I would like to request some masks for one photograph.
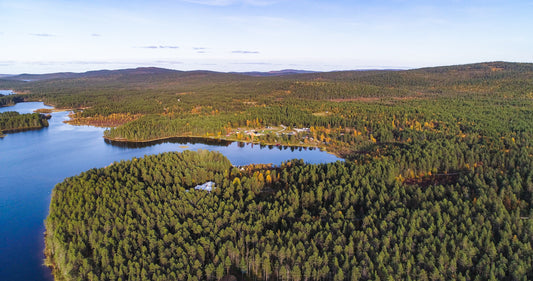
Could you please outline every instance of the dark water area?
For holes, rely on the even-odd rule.
[[[106,166],[114,162],[163,152],[205,149],[222,152],[234,165],[244,165],[254,163],[271,163],[278,165],[285,161],[297,158],[309,163],[325,163],[342,160],[333,155],[316,149],[293,148],[272,146],[263,146],[232,142],[215,143],[208,141],[199,142],[192,139],[177,139],[148,144],[118,145],[105,141],[102,136],[105,129],[87,126],[74,126],[63,123],[68,117],[68,112],[54,112],[49,122],[50,126],[42,129],[8,134],[0,140],[0,281],[21,280],[53,280],[50,270],[43,265],[44,234],[44,221],[48,213],[50,198],[53,187],[67,177],[76,175],[91,168]],[[0,107],[0,112],[15,111],[22,113],[29,113],[38,108],[51,108],[39,103],[20,103],[12,107]]]
[[[168,138],[164,139],[145,142],[126,142],[116,141],[105,139],[105,142],[112,145],[120,147],[129,148],[143,148],[148,147],[159,144],[168,143],[178,144],[182,145],[193,144],[203,144],[219,146],[228,146],[234,142],[230,141],[215,139],[206,138],[188,137],[175,137],[173,138]]]

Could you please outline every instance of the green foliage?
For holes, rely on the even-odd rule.
[[[530,129],[527,121],[533,108],[533,68],[531,64],[517,64],[494,62],[490,63],[400,71],[361,71],[306,74],[276,77],[252,77],[243,75],[206,72],[184,72],[156,69],[143,69],[95,72],[75,76],[22,83],[8,80],[0,81],[0,85],[31,94],[25,95],[27,100],[42,100],[58,107],[84,109],[76,116],[106,118],[116,114],[137,114],[145,116],[105,132],[106,137],[113,139],[144,141],[168,137],[189,136],[222,136],[240,127],[248,127],[249,121],[255,121],[252,127],[285,125],[292,128],[315,127],[317,134],[299,134],[292,136],[272,133],[253,139],[265,143],[302,144],[311,143],[328,147],[343,155],[345,150],[356,151],[373,142],[401,142],[439,133],[449,136],[468,134],[494,135],[508,130],[521,131]]]
[[[0,107],[5,106],[10,106],[15,104],[19,102],[23,102],[24,100],[24,98],[19,95],[5,95],[7,96],[0,95]]]
[[[0,132],[13,131],[19,130],[40,128],[44,127],[48,127],[48,122],[44,115],[38,113],[26,114],[20,114],[17,112],[11,111],[0,113]]]
[[[309,165],[295,159],[278,167],[234,167],[220,154],[206,151],[163,154],[116,163],[106,168],[91,170],[58,184],[54,190],[47,222],[46,250],[56,276],[71,280],[217,280],[229,273],[250,280],[443,280],[533,280],[533,209],[533,146],[533,64],[493,62],[478,64],[400,71],[359,71],[305,74],[279,77],[260,77],[208,72],[184,72],[156,69],[121,70],[50,76],[47,80],[28,82],[0,80],[0,87],[29,93],[25,100],[42,100],[60,107],[84,109],[76,116],[112,119],[113,114],[135,114],[135,120],[105,132],[106,137],[114,139],[147,140],[177,136],[199,136],[220,137],[247,129],[270,128],[269,132],[255,137],[254,142],[317,145],[339,153],[348,161],[319,165]],[[207,181],[215,181],[217,189],[213,192],[197,191],[192,188]],[[0,97],[5,104],[16,102]]]
[[[525,116],[531,112],[533,93],[533,65],[498,62],[401,71],[358,71],[304,74],[276,77],[258,77],[201,71],[185,72],[148,68],[114,71],[104,71],[65,75],[51,75],[45,80],[28,77],[36,81],[24,82],[9,80],[0,80],[0,86],[31,94],[25,95],[27,100],[40,100],[61,108],[83,109],[79,117],[105,117],[114,114],[143,114],[147,118],[105,133],[110,138],[137,140],[148,140],[171,136],[216,134],[223,129],[243,126],[247,120],[260,120],[256,125],[271,126],[282,125],[298,127],[350,128],[364,133],[367,141],[371,136],[380,141],[393,141],[407,121],[430,122],[453,129],[457,128],[457,121],[474,123],[495,121],[504,126],[509,123],[523,122],[523,117],[497,113],[501,110],[512,110]],[[323,134],[334,142],[356,142],[356,137],[337,131]],[[16,102],[8,100],[21,97],[0,97],[0,104]],[[390,128],[393,121],[399,128]],[[500,119],[509,115],[512,120]],[[277,141],[282,137],[270,136]]]
[[[47,249],[58,269],[56,273],[68,280],[87,279],[93,274],[100,280],[122,279],[181,280],[194,276],[199,280],[217,280],[228,272],[262,280],[276,280],[425,279],[529,279],[533,278],[532,219],[533,161],[527,138],[518,138],[508,152],[489,148],[487,163],[451,173],[423,177],[416,181],[402,181],[395,177],[408,172],[412,165],[441,171],[443,162],[451,166],[458,156],[450,153],[463,153],[461,143],[415,144],[400,154],[412,154],[398,161],[393,161],[387,157],[367,163],[341,162],[312,166],[295,159],[275,168],[255,167],[233,168],[220,153],[206,151],[162,154],[116,163],[106,168],[92,170],[66,180],[54,189],[47,225]],[[192,189],[195,185],[214,180],[217,188],[211,193]],[[478,150],[481,142],[468,144]],[[466,162],[484,161],[476,156]],[[449,146],[453,147],[440,154],[441,149]]]

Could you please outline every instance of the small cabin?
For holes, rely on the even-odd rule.
[[[210,192],[215,189],[215,183],[211,181],[209,181],[203,184],[199,185],[198,185],[193,188],[196,190],[202,190]]]

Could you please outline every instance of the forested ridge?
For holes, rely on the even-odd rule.
[[[11,111],[0,113],[0,136],[4,136],[2,134],[6,132],[13,131],[29,129],[33,129],[47,127],[49,125],[45,115],[37,113],[24,114],[20,114],[17,112]]]

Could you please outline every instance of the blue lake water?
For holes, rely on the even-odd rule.
[[[9,90],[0,90],[0,95],[10,95],[15,94],[13,91]]]
[[[277,147],[265,147],[256,145],[233,143],[218,144],[166,142],[145,146],[120,146],[106,143],[102,137],[104,129],[87,126],[74,126],[63,123],[68,117],[68,112],[55,112],[49,121],[50,126],[44,129],[8,134],[4,138],[0,138],[0,281],[21,280],[53,280],[50,270],[43,265],[44,231],[44,220],[47,216],[51,193],[54,185],[67,177],[76,175],[91,168],[108,166],[111,162],[164,152],[204,149],[219,151],[223,154],[235,165],[244,165],[252,163],[271,163],[278,165],[287,160],[297,158],[309,163],[324,163],[342,160],[333,155],[316,149]],[[22,113],[29,113],[38,108],[49,108],[41,103],[33,102],[31,103],[20,103],[11,107],[0,108],[0,112],[15,111]]]

